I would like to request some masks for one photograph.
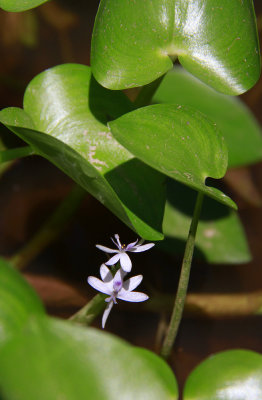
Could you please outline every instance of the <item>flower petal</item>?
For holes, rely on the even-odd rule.
[[[96,245],[97,248],[107,253],[116,253],[118,250],[111,249],[107,247],[100,245]]]
[[[135,289],[141,282],[143,278],[143,276],[141,275],[136,275],[138,276],[131,277],[131,278],[126,280],[123,284],[123,288],[127,291],[131,291]]]
[[[103,263],[100,267],[100,272],[101,280],[102,278],[103,282],[108,283],[109,281],[113,280],[113,276],[109,268],[104,264]]]
[[[117,254],[110,258],[105,264],[110,266],[116,264],[119,260],[121,256],[120,252],[119,254],[118,252]]]
[[[126,246],[125,251],[130,251],[131,247],[132,248],[137,244],[138,240],[138,239],[134,242],[130,243]]]
[[[150,297],[149,296],[141,292],[132,292],[126,291],[122,288],[118,294],[117,297],[118,299],[127,301],[132,302],[141,302],[146,300]]]
[[[123,280],[122,277],[121,269],[120,270],[119,268],[115,274],[114,279],[113,277],[114,281],[122,281]]]
[[[103,314],[102,321],[102,327],[104,330],[106,322],[112,308],[114,303],[112,302],[114,301],[110,301],[107,306]]]
[[[124,271],[126,272],[130,272],[132,267],[132,263],[129,257],[126,253],[120,253],[120,264]]]
[[[87,282],[95,289],[101,292],[106,294],[111,295],[112,291],[110,283],[105,283],[103,282],[99,279],[95,277],[91,276],[90,275],[87,279]]]
[[[149,243],[147,244],[138,246],[140,245],[138,245],[129,250],[131,252],[142,252],[148,250],[154,246],[156,244],[154,243]]]

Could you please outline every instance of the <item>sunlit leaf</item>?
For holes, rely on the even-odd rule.
[[[110,91],[98,85],[91,75],[90,68],[79,64],[65,64],[53,68],[42,73],[33,79],[26,90],[24,98],[24,110],[16,108],[8,108],[0,112],[0,121],[25,141],[32,146],[36,153],[46,158],[61,169],[85,189],[93,195],[139,235],[150,240],[157,240],[162,239],[161,227],[164,209],[165,197],[164,177],[134,157],[114,139],[106,124],[109,118],[115,118],[132,109],[132,105],[125,95],[121,92]]]
[[[6,11],[13,12],[20,12],[28,10],[36,7],[42,4],[47,2],[49,0],[0,0],[0,8],[1,8]]]
[[[219,190],[205,184],[206,177],[221,178],[225,174],[227,166],[227,149],[223,138],[216,129],[215,125],[207,119],[204,115],[189,107],[165,104],[159,104],[138,109],[123,116],[109,123],[109,127],[118,141],[131,152],[143,161],[164,174],[227,205],[234,208],[236,207],[233,201]]]
[[[180,67],[176,67],[165,76],[153,99],[154,103],[176,103],[193,107],[202,112],[215,122],[226,141],[228,149],[228,166],[233,167],[250,164],[262,160],[262,130],[255,118],[250,111],[241,100],[235,97],[227,96],[219,93],[206,85],[197,79]]]
[[[172,68],[173,60],[177,57],[180,62],[188,71],[214,88],[227,94],[239,94],[247,90],[254,85],[260,75],[260,58],[255,18],[252,1],[248,0],[220,0],[218,4],[217,0],[149,0],[141,1],[121,0],[102,0],[95,23],[92,41],[91,63],[93,72],[97,80],[105,87],[119,89],[144,85],[149,83],[162,75]]]
[[[123,341],[104,332],[74,326],[67,322],[53,320],[45,318],[31,321],[24,329],[23,334],[19,334],[0,351],[0,391],[5,400],[55,400],[59,399],[68,400],[84,399],[103,400],[120,400],[124,399],[151,400],[176,400],[178,396],[176,380],[171,370],[165,362],[157,356],[149,351],[131,346]]]
[[[184,391],[184,400],[256,400],[261,400],[262,396],[262,357],[260,354],[246,350],[229,350],[212,356],[200,364],[191,374],[187,380]]]

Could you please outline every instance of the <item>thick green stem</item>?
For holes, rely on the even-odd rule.
[[[57,238],[75,212],[78,208],[80,203],[84,197],[86,193],[81,187],[75,186],[69,194],[34,236],[23,248],[10,258],[10,262],[17,268],[21,270],[25,268],[39,253],[53,241]]]
[[[33,148],[32,150],[31,146],[25,146],[21,147],[12,149],[5,150],[0,152],[0,163],[3,163],[14,160],[15,159],[24,157],[29,156],[35,154]]]
[[[155,93],[162,81],[165,75],[162,75],[162,76],[149,84],[142,87],[137,96],[137,97],[134,102],[134,105],[138,108],[149,105]]]
[[[178,330],[182,316],[183,311],[187,292],[189,277],[190,276],[191,264],[194,250],[195,238],[200,214],[204,195],[199,191],[196,202],[193,216],[185,249],[184,258],[182,264],[179,282],[176,296],[172,314],[167,333],[164,340],[162,348],[160,353],[163,358],[167,359],[171,352]]]
[[[68,319],[76,323],[87,326],[91,324],[96,317],[103,312],[107,304],[105,301],[106,295],[102,294],[98,294],[76,313]]]

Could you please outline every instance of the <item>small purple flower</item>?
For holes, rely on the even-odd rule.
[[[108,304],[104,312],[102,319],[102,327],[104,328],[109,314],[113,306],[113,304],[117,304],[116,298],[117,299],[123,300],[131,302],[141,302],[146,300],[149,298],[146,294],[139,292],[132,292],[141,282],[144,276],[140,275],[135,276],[123,281],[124,272],[120,268],[116,273],[114,277],[108,267],[104,264],[101,264],[100,270],[101,280],[95,277],[91,276],[87,278],[88,283],[95,289],[110,296],[105,299]]]
[[[117,253],[108,260],[105,264],[111,266],[115,264],[119,261],[122,269],[126,272],[130,272],[132,267],[132,263],[127,253],[128,252],[142,252],[148,250],[154,246],[154,243],[150,243],[143,245],[144,240],[140,240],[138,243],[138,239],[134,242],[127,245],[121,243],[119,239],[119,234],[114,234],[116,241],[112,238],[111,239],[118,249],[111,249],[107,247],[100,245],[96,245],[97,248],[107,253]]]

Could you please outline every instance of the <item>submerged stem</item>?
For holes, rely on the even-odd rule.
[[[57,208],[55,211],[26,245],[14,255],[9,260],[16,268],[22,270],[46,247],[54,240],[57,238],[69,220],[78,208],[79,205],[86,193],[84,189],[76,185],[69,194]]]
[[[172,314],[167,333],[164,340],[162,348],[160,353],[163,358],[167,359],[169,356],[176,337],[182,316],[183,311],[186,297],[191,267],[192,258],[194,249],[195,239],[197,228],[203,200],[204,196],[202,192],[198,192],[197,198],[195,206],[194,212],[190,227],[183,260],[181,270],[179,282],[176,296],[175,300]]]

